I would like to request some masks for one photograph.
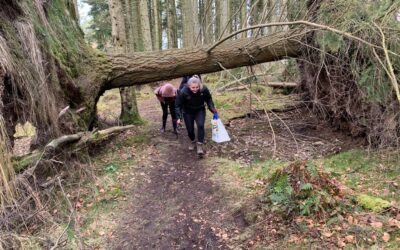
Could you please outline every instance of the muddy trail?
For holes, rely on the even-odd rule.
[[[231,120],[227,124],[232,141],[224,144],[216,144],[210,141],[210,128],[206,129],[205,159],[199,159],[195,152],[188,150],[189,143],[185,128],[181,129],[178,138],[173,133],[169,119],[166,133],[160,133],[161,110],[157,101],[151,98],[140,102],[140,113],[149,123],[143,133],[147,139],[138,149],[135,166],[129,173],[130,179],[120,180],[125,190],[126,203],[117,205],[110,219],[113,225],[112,236],[108,237],[106,249],[225,249],[240,248],[257,235],[248,239],[241,239],[246,233],[248,224],[244,214],[229,199],[233,195],[228,193],[223,183],[212,178],[218,170],[218,159],[222,157],[250,166],[254,162],[262,160],[277,159],[292,161],[296,159],[310,159],[332,154],[342,150],[361,146],[363,142],[335,131],[312,115],[306,108],[280,114],[281,119],[270,119],[275,135],[268,125],[267,117],[263,116],[256,118]],[[271,222],[271,228],[280,227],[275,223]],[[274,134],[278,147],[274,149]],[[211,117],[207,114],[206,122]]]
[[[228,249],[226,227],[229,223],[230,230],[237,230],[232,227],[233,219],[227,212],[220,196],[219,187],[210,180],[212,169],[206,163],[206,159],[199,159],[195,152],[188,151],[188,141],[183,128],[177,138],[167,126],[167,132],[160,134],[158,119],[162,116],[153,101],[144,104],[141,113],[145,119],[151,121],[149,133],[149,147],[142,152],[139,168],[135,171],[137,176],[127,189],[128,206],[121,209],[121,213],[116,212],[117,227],[114,236],[108,243],[108,249]]]

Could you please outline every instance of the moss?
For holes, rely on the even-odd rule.
[[[124,113],[126,114],[121,115],[120,119],[122,123],[122,124],[126,125],[131,124],[136,125],[140,125],[144,124],[143,118],[142,120],[139,115],[132,115],[128,114]]]
[[[385,209],[389,207],[390,207],[390,202],[387,201],[377,197],[369,196],[371,195],[362,194],[357,197],[357,201],[358,203],[359,204],[365,208],[373,211],[374,212],[381,212]]]
[[[25,169],[29,166],[34,162],[40,158],[40,154],[34,154],[32,155],[26,156],[21,158],[17,158],[13,159],[13,164],[15,172],[18,173]]]

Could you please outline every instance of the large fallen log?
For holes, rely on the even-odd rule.
[[[111,65],[108,78],[104,88],[109,89],[175,78],[186,75],[195,74],[211,73],[223,70],[220,65],[227,69],[253,65],[260,63],[274,61],[285,58],[297,56],[300,52],[298,40],[292,38],[305,34],[298,34],[291,32],[285,32],[269,37],[263,37],[256,39],[244,38],[231,41],[227,41],[214,49],[211,53],[207,53],[207,47],[203,47],[190,49],[173,49],[161,51],[145,52],[141,53],[112,55],[108,58]]]

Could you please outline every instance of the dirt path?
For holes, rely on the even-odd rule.
[[[144,151],[135,180],[128,189],[129,205],[117,216],[118,226],[115,231],[115,235],[109,243],[109,248],[114,249],[229,249],[224,239],[227,239],[227,229],[223,229],[228,225],[232,231],[232,218],[226,215],[218,187],[210,179],[212,168],[206,165],[206,161],[197,158],[196,154],[187,150],[188,145],[185,131],[182,131],[178,139],[169,131],[161,135],[158,129],[160,114],[153,101],[149,100],[141,105],[145,108],[140,112],[145,118],[152,121],[150,133],[150,147]]]

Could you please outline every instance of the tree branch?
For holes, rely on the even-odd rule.
[[[275,26],[294,25],[303,25],[310,26],[318,28],[322,30],[327,30],[344,36],[350,39],[352,39],[360,42],[373,48],[382,49],[380,50],[384,49],[381,47],[364,40],[364,39],[358,37],[353,35],[350,33],[339,30],[328,26],[315,23],[307,21],[294,21],[290,22],[275,22],[271,23],[252,26],[239,30],[225,37],[211,46],[206,52],[210,54],[212,50],[213,50],[218,46],[227,40],[240,33],[253,29]],[[390,53],[398,56],[395,52],[387,51]]]

